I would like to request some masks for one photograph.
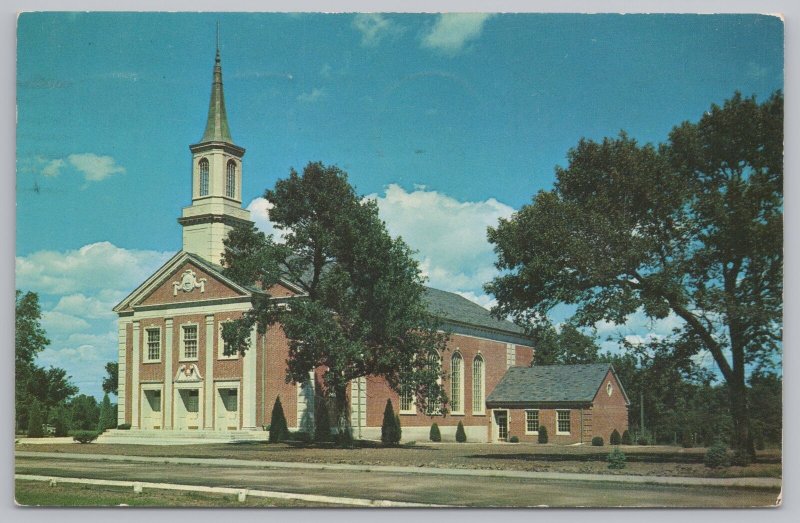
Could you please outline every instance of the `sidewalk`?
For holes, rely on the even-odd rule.
[[[610,474],[593,474],[497,470],[424,467],[363,465],[333,463],[329,464],[243,460],[224,458],[206,458],[152,457],[135,456],[17,451],[15,456],[33,458],[61,459],[85,461],[119,461],[139,463],[149,463],[198,464],[227,467],[332,470],[432,475],[517,478],[564,481],[608,482],[686,486],[773,488],[781,488],[782,478],[745,477],[737,478],[716,478],[670,477]]]

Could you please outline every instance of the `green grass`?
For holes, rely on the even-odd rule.
[[[15,499],[18,504],[26,506],[58,507],[115,506],[123,505],[150,507],[308,507],[326,506],[324,504],[290,500],[249,497],[243,502],[238,502],[236,495],[208,494],[204,493],[146,489],[140,494],[135,494],[132,488],[92,485],[61,483],[51,487],[47,482],[17,480],[15,484]]]

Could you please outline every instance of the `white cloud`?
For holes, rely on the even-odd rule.
[[[326,97],[326,93],[324,88],[318,88],[314,87],[310,92],[306,93],[302,93],[297,96],[297,101],[304,103],[313,103],[321,100]]]
[[[167,260],[173,253],[143,250],[129,250],[118,247],[108,242],[100,242],[87,245],[79,249],[62,252],[54,251],[38,251],[26,256],[16,257],[16,268],[17,288],[41,293],[61,295],[91,291],[97,292],[115,290],[127,293],[132,290]]]
[[[394,22],[379,13],[366,13],[356,15],[352,24],[362,35],[361,45],[367,47],[372,47],[377,46],[384,37],[402,33],[403,29]]]
[[[477,294],[471,291],[456,291],[456,295],[457,294],[489,310],[497,304],[497,300],[492,296],[485,294]]]
[[[251,212],[251,218],[258,229],[268,235],[273,235],[274,240],[280,244],[282,241],[282,232],[275,228],[269,217],[269,212],[273,205],[272,203],[263,198],[256,198],[250,202],[246,209]]]
[[[91,153],[84,153],[80,154],[70,154],[67,159],[73,167],[84,174],[86,181],[100,181],[105,179],[114,174],[126,172],[124,168],[116,164],[115,160],[110,156],[101,156]]]
[[[63,159],[56,159],[48,162],[41,170],[41,174],[48,177],[54,177],[59,175],[61,170],[65,163]]]
[[[42,313],[42,318],[41,322],[44,329],[49,335],[84,331],[90,328],[90,324],[85,319],[58,311],[46,311]]]
[[[119,296],[119,299],[103,300],[98,297],[92,296],[87,296],[81,293],[62,296],[53,310],[53,311],[66,314],[81,315],[86,318],[96,319],[103,318],[113,318],[115,316],[111,309],[115,305],[125,296]]]
[[[682,319],[673,313],[662,319],[654,320],[647,317],[640,308],[636,313],[629,315],[624,323],[620,325],[616,325],[612,322],[602,321],[595,324],[595,328],[598,336],[615,338],[621,335],[632,333],[651,333],[663,337],[670,335],[675,328],[680,328],[684,323]]]
[[[456,54],[463,49],[466,43],[479,37],[482,32],[485,23],[492,15],[484,13],[447,13],[441,14],[431,29],[422,37],[422,46],[427,47],[448,54]]]
[[[377,201],[381,217],[386,223],[390,233],[394,236],[401,236],[411,248],[417,250],[421,268],[428,278],[430,285],[444,290],[469,292],[477,299],[482,293],[482,286],[497,274],[494,265],[495,255],[485,236],[487,227],[496,225],[500,217],[510,217],[514,209],[492,198],[476,202],[461,202],[447,195],[420,187],[409,193],[395,183],[387,187],[383,196],[373,195],[367,196]]]

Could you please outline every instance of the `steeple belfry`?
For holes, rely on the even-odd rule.
[[[208,113],[205,130],[200,142],[189,146],[192,153],[192,204],[184,209],[178,221],[183,227],[183,250],[200,256],[213,263],[219,264],[224,250],[223,240],[235,225],[250,223],[250,212],[241,208],[242,160],[245,150],[234,144],[230,133],[224,99],[219,38],[217,33],[217,45]]]

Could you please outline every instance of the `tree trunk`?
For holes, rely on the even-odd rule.
[[[337,425],[337,430],[339,435],[345,434],[352,436],[350,419],[349,406],[346,391],[346,385],[336,386],[334,393],[335,395],[335,405]]]
[[[751,433],[750,432],[750,424],[749,409],[747,403],[747,392],[744,380],[744,375],[737,372],[737,379],[731,380],[728,384],[730,399],[731,412],[733,423],[732,447],[751,459],[755,458],[755,450]]]

